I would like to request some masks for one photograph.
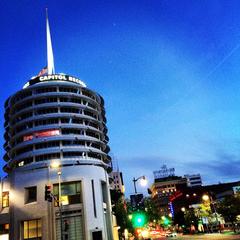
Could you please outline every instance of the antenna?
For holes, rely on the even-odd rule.
[[[51,40],[50,30],[48,18],[48,10],[46,7],[46,29],[47,45],[47,66],[48,74],[54,74],[55,72],[54,63],[53,52]]]

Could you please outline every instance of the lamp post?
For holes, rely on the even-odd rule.
[[[146,186],[147,182],[146,177],[145,176],[141,176],[137,178],[134,177],[133,179],[134,187],[135,194],[137,194],[136,182],[141,179],[141,184],[142,186]]]
[[[61,177],[62,171],[61,173],[60,163],[58,162],[53,162],[52,161],[51,166],[54,169],[58,169],[58,173],[57,171],[58,177],[58,206],[59,210],[60,224],[60,239],[63,240],[63,234],[61,233],[63,233],[62,229],[63,231],[62,222],[62,209],[61,192]]]

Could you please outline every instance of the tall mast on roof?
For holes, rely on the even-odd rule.
[[[53,53],[52,45],[51,40],[50,30],[48,18],[48,11],[46,7],[46,28],[47,44],[47,66],[48,74],[55,74],[54,60]]]

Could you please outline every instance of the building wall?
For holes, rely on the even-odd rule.
[[[66,230],[67,221],[71,221],[71,227],[74,222],[80,226],[75,230],[81,232],[78,236],[70,239],[92,239],[92,234],[97,231],[102,231],[102,238],[108,240],[113,238],[112,231],[111,204],[107,171],[109,171],[111,160],[109,150],[104,105],[104,101],[101,96],[89,89],[77,79],[66,75],[57,74],[33,78],[26,87],[9,98],[5,104],[5,132],[4,137],[6,141],[4,145],[6,152],[3,159],[7,162],[3,169],[8,173],[10,185],[10,207],[9,211],[10,221],[10,239],[23,239],[22,225],[24,220],[41,219],[42,223],[42,239],[51,240],[59,238],[60,228],[59,207],[54,207],[54,203],[48,203],[44,198],[45,184],[58,184],[58,178],[57,171],[50,168],[50,164],[57,161],[61,167],[61,183],[81,181],[81,203],[73,204],[62,207],[62,216]],[[27,188],[37,186],[37,201],[25,204]]]
[[[0,234],[0,238],[3,237],[5,238],[3,239],[7,239],[6,237],[8,236],[9,230],[9,224],[10,220],[9,213],[9,207],[3,207],[3,194],[4,192],[8,192],[9,193],[10,191],[9,178],[4,178],[0,180],[0,227],[1,231]]]
[[[16,171],[11,177],[12,185],[10,201],[10,210],[11,222],[10,220],[11,232],[10,239],[19,239],[21,234],[21,229],[19,225],[22,221],[32,219],[42,219],[42,227],[43,239],[51,239],[51,230],[55,224],[55,220],[53,212],[58,212],[58,207],[53,207],[54,203],[49,203],[44,199],[45,185],[48,184],[58,184],[58,179],[57,170],[45,168],[40,170]],[[63,212],[81,210],[81,215],[83,219],[84,239],[91,239],[90,235],[92,231],[99,230],[103,230],[103,239],[111,239],[111,236],[107,236],[107,230],[105,227],[104,212],[107,212],[110,217],[111,208],[109,198],[106,204],[103,203],[101,183],[108,183],[108,177],[103,168],[95,166],[83,166],[79,165],[72,167],[65,167],[62,169],[61,182],[72,182],[81,181],[82,191],[81,198],[82,196],[82,203],[65,206],[63,206]],[[25,197],[25,188],[33,186],[37,186],[37,201],[26,205],[24,201]],[[96,217],[94,214],[92,184],[92,179],[94,182],[94,186],[96,210]]]
[[[126,192],[125,191],[125,189],[123,181],[122,172],[116,171],[111,172],[109,175],[112,179],[112,182],[110,186],[112,190],[113,189],[120,191],[122,193]]]
[[[184,175],[185,178],[187,178],[187,183],[189,187],[201,186],[202,185],[202,181],[201,176],[200,174],[193,174],[191,175]]]
[[[152,184],[151,189],[152,193],[151,197],[153,198],[156,205],[160,211],[162,215],[167,215],[170,213],[170,209],[169,205],[171,196],[177,195],[179,190],[186,187],[187,186],[187,182],[186,178],[179,177],[175,176],[170,176],[165,178],[155,179],[155,182]]]

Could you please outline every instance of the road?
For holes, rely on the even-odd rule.
[[[196,236],[190,235],[186,235],[180,236],[174,239],[180,240],[184,239],[191,240],[204,240],[208,239],[219,240],[223,239],[224,240],[224,239],[229,240],[227,239],[236,240],[240,240],[240,235],[230,235],[214,234],[207,234],[203,235],[194,235]]]
[[[216,234],[206,234],[202,235],[184,235],[176,237],[171,237],[165,238],[167,237],[156,238],[153,240],[164,240],[168,239],[177,240],[226,240],[240,240],[240,234],[236,235],[217,234]]]

